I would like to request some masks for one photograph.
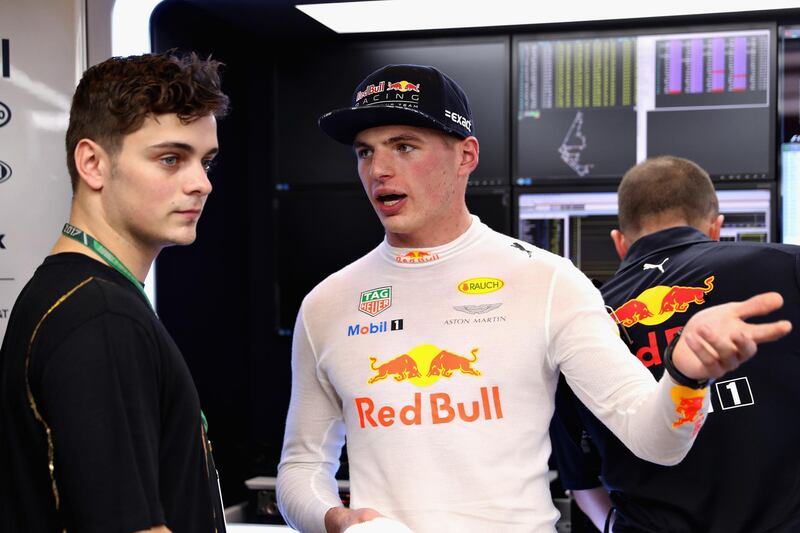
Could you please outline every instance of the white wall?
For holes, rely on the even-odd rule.
[[[0,184],[0,280],[0,338],[4,335],[14,300],[35,269],[49,252],[68,217],[71,192],[65,161],[64,141],[72,92],[86,66],[86,16],[84,0],[2,0],[0,23],[0,38],[8,43],[8,62],[0,65],[0,100],[12,115],[9,121],[0,120],[0,159],[12,173]],[[8,76],[3,76],[3,70],[8,70]]]

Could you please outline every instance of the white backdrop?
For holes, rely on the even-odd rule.
[[[15,299],[35,269],[49,252],[68,217],[71,192],[66,165],[64,142],[71,96],[86,65],[85,20],[84,2],[80,0],[2,0],[0,11],[0,42],[7,53],[0,53],[0,117],[0,242],[0,339],[4,336],[9,316]]]

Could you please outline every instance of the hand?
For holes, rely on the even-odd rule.
[[[715,379],[733,370],[756,354],[758,343],[774,341],[788,334],[792,328],[792,324],[785,320],[762,324],[750,324],[742,320],[750,317],[765,315],[783,306],[783,299],[776,291],[757,295],[742,302],[732,302],[711,307],[703,310],[694,315],[685,326],[673,353],[673,363],[676,369],[686,376],[695,380]]]
[[[342,533],[349,527],[355,524],[369,521],[382,516],[379,512],[370,508],[350,509],[343,507],[333,507],[327,511],[324,521],[327,533]]]

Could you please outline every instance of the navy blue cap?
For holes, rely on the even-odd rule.
[[[398,64],[384,66],[372,73],[358,85],[353,95],[351,107],[336,109],[322,116],[318,122],[323,131],[335,140],[345,144],[352,144],[358,132],[372,127],[391,125],[407,125],[437,129],[460,138],[465,138],[474,134],[474,124],[472,114],[466,94],[452,79],[434,67],[408,64]]]

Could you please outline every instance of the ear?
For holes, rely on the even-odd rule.
[[[720,214],[711,222],[707,233],[709,237],[713,240],[717,241],[720,239],[721,229],[722,225],[724,221],[724,215]]]
[[[460,142],[457,146],[460,151],[460,160],[458,173],[459,177],[467,177],[476,169],[479,159],[479,145],[478,141],[474,136],[470,136]]]
[[[630,246],[626,238],[622,232],[616,229],[613,229],[610,234],[610,235],[615,247],[615,249],[620,259],[623,260]]]
[[[76,146],[73,156],[77,170],[82,182],[86,184],[91,190],[97,191],[101,190],[105,181],[110,174],[111,162],[107,152],[97,143],[89,139],[84,138],[80,140]]]

